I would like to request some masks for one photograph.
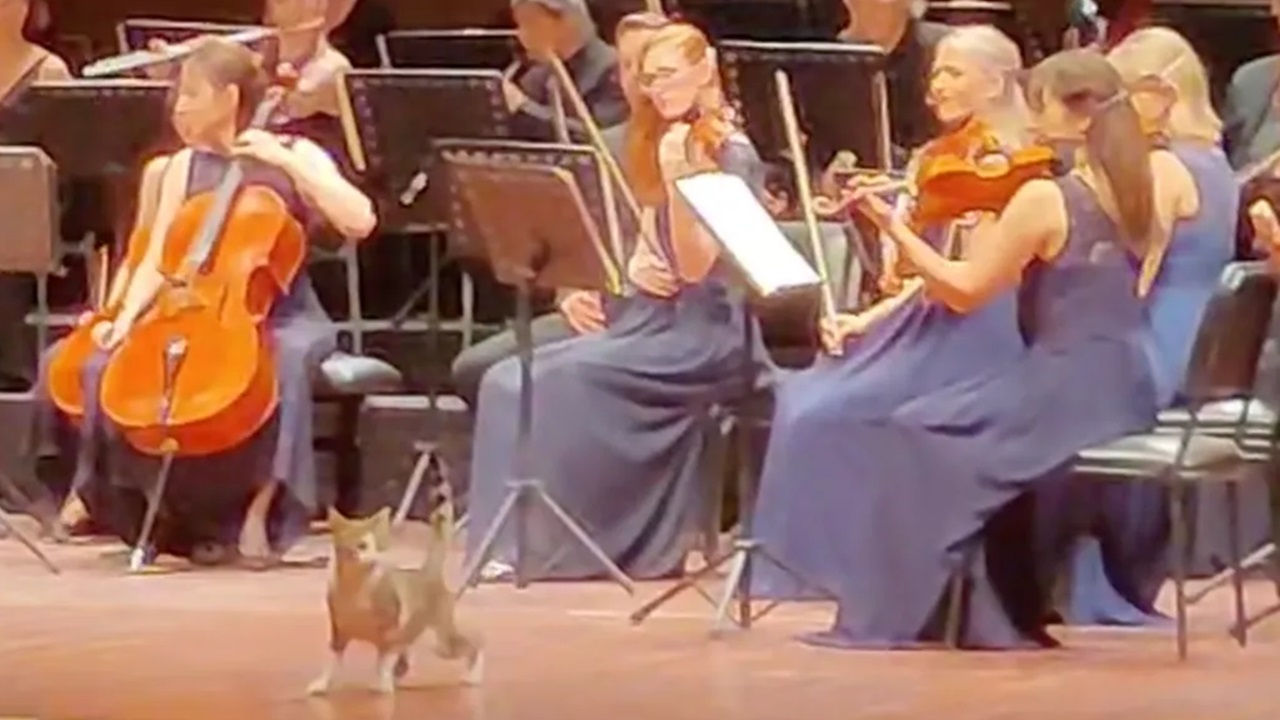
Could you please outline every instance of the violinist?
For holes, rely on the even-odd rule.
[[[687,175],[712,169],[736,174],[760,193],[764,170],[751,144],[734,122],[720,89],[718,66],[710,40],[696,27],[676,21],[652,32],[639,52],[637,104],[627,128],[623,167],[641,207],[639,249],[627,272],[638,291],[625,299],[603,330],[542,348],[535,359],[533,462],[548,493],[580,523],[613,561],[634,578],[662,578],[681,571],[687,546],[687,520],[704,485],[701,472],[708,407],[739,398],[739,375],[744,362],[767,362],[759,345],[750,356],[743,346],[744,323],[755,321],[734,292],[717,244],[688,209],[675,199],[673,182]],[[512,358],[497,365],[483,377],[475,427],[469,521],[481,529],[493,521],[506,493],[505,483],[516,448],[516,414],[520,385],[520,364]],[[554,525],[534,517],[527,526],[532,568],[543,568],[543,578],[589,579],[601,568]],[[504,537],[484,575],[494,580],[510,573],[513,547]],[[656,284],[644,273],[660,260],[665,281]],[[479,532],[468,536],[468,553],[474,553],[481,539]]]
[[[1132,32],[1107,55],[1124,80],[1133,104],[1148,131],[1160,136],[1164,147],[1153,154],[1159,182],[1185,200],[1172,221],[1173,232],[1151,246],[1140,279],[1139,294],[1146,297],[1148,323],[1144,330],[1144,347],[1152,371],[1159,407],[1173,406],[1181,388],[1201,317],[1219,283],[1223,268],[1233,259],[1239,198],[1235,176],[1221,147],[1223,123],[1211,106],[1208,73],[1187,40],[1169,28],[1151,27]],[[1099,505],[1102,518],[1092,523],[1092,530],[1106,538],[1098,547],[1089,539],[1077,549],[1071,603],[1062,614],[1070,623],[1140,624],[1162,621],[1153,606],[1163,580],[1167,546],[1167,492],[1158,487],[1119,483],[1100,486],[1092,482],[1088,498]],[[1218,533],[1205,533],[1197,544],[1199,552],[1209,548]],[[1270,528],[1260,523],[1249,540],[1264,540]],[[1221,506],[1202,496],[1200,505],[1211,508]],[[1100,564],[1105,559],[1105,568],[1082,568],[1082,563]]]
[[[233,161],[242,161],[247,185],[268,188],[283,199],[293,217],[310,232],[325,226],[352,242],[368,236],[376,222],[371,201],[344,178],[326,152],[311,141],[245,128],[268,86],[266,76],[253,51],[219,38],[205,38],[181,68],[172,120],[185,149],[148,162],[140,190],[136,224],[151,236],[135,270],[123,262],[111,286],[103,313],[85,316],[99,350],[81,371],[85,406],[78,430],[79,447],[76,476],[62,517],[73,523],[86,513],[81,500],[90,484],[150,482],[155,465],[122,444],[97,407],[99,380],[112,352],[126,340],[135,326],[148,322],[147,310],[163,284],[158,265],[167,231],[188,198],[216,187]],[[200,562],[214,562],[237,556],[253,567],[268,567],[304,529],[316,499],[312,434],[311,377],[321,361],[336,349],[336,335],[304,270],[275,303],[268,321],[273,359],[277,367],[279,405],[276,419],[245,447],[220,455],[176,460],[155,542],[159,551],[186,556]],[[126,538],[137,531],[137,517],[110,517],[110,510],[128,505],[108,502],[93,518]],[[56,358],[60,346],[54,345],[45,359]],[[272,508],[281,522],[266,523]],[[102,475],[99,465],[108,460],[109,476]],[[114,449],[109,456],[101,452],[104,444]]]
[[[886,267],[884,286],[896,285],[895,294],[863,312],[840,312],[821,321],[822,338],[828,354],[806,370],[786,376],[779,382],[754,523],[756,536],[776,555],[817,583],[833,588],[844,580],[845,547],[862,534],[827,510],[845,505],[851,477],[841,469],[850,458],[844,450],[850,432],[863,423],[890,420],[898,408],[917,398],[958,383],[970,382],[1006,367],[1022,353],[1014,292],[1006,292],[980,308],[955,309],[924,299],[919,278],[898,279],[894,267]],[[991,26],[963,26],[953,30],[937,46],[932,68],[928,102],[940,125],[955,129],[924,146],[918,155],[970,154],[969,128],[982,127],[1010,151],[1024,148],[1030,141],[1029,114],[1018,79],[1023,63],[1018,45]],[[789,575],[767,565],[755,570],[755,592],[777,599],[799,599],[806,591]],[[940,245],[956,233],[958,222],[924,228],[929,238]],[[971,242],[962,242],[964,252],[975,252]]]
[[[567,99],[561,99],[562,108],[556,109],[553,87],[555,76],[546,58],[553,55],[562,61],[596,123],[605,128],[619,124],[627,118],[628,108],[618,77],[616,53],[598,34],[585,0],[511,0],[511,7],[520,44],[529,57],[526,61],[513,64],[505,73],[504,90],[508,108],[514,115],[515,136],[530,140],[558,141],[555,118],[563,111],[567,131],[572,139],[582,141],[585,132],[580,120],[575,117]]]
[[[843,0],[849,23],[837,34],[841,41],[873,44],[887,52],[886,72],[889,95],[888,99],[892,141],[901,161],[905,159],[907,153],[923,144],[935,135],[937,130],[926,102],[932,56],[935,46],[948,31],[948,26],[917,18],[915,0]]]
[[[948,260],[892,214],[885,200],[863,192],[858,208],[884,230],[918,272],[930,296],[950,309],[971,313],[1013,290],[1020,290],[1029,323],[1025,350],[971,378],[910,399],[876,420],[842,426],[839,444],[824,449],[843,481],[844,494],[825,498],[825,526],[849,529],[838,540],[842,574],[834,583],[839,607],[833,629],[810,638],[816,644],[841,647],[906,647],[942,639],[942,620],[951,613],[948,590],[954,570],[968,569],[969,601],[959,608],[964,647],[992,649],[1057,645],[1044,629],[1043,595],[1036,585],[1030,537],[998,538],[1005,511],[1027,509],[1017,501],[1028,492],[1052,483],[1081,449],[1153,426],[1158,404],[1144,345],[1145,305],[1137,291],[1140,263],[1185,199],[1155,178],[1160,168],[1119,74],[1099,52],[1080,50],[1060,53],[1035,66],[1025,91],[1038,135],[1083,143],[1077,167],[1065,177],[1027,181],[996,217],[980,217],[967,258]]]
[[[547,313],[534,319],[531,329],[534,346],[548,345],[578,335],[601,331],[606,321],[605,303],[599,292],[564,289],[557,293],[556,304],[558,312]],[[656,30],[670,23],[664,15],[642,12],[625,15],[618,23],[614,37],[617,46],[618,78],[629,108],[637,105],[642,97],[638,82],[638,62],[643,45]],[[461,351],[453,362],[451,374],[455,388],[474,410],[482,377],[494,365],[517,354],[517,346],[513,331],[505,331]],[[611,153],[619,160],[623,158],[627,121],[602,130],[602,135]],[[663,270],[659,263],[646,263],[646,274],[654,276],[653,283],[669,282],[670,273]],[[620,204],[618,214],[624,228],[633,226],[630,210]]]

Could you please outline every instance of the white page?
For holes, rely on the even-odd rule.
[[[707,230],[715,237],[746,276],[756,291],[765,297],[788,291],[817,287],[821,281],[817,273],[790,242],[741,177],[717,172],[686,177],[675,182],[677,190]]]

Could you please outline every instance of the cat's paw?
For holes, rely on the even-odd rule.
[[[462,677],[462,684],[470,686],[477,686],[481,684],[483,680],[485,655],[481,651],[471,660]]]
[[[393,676],[386,676],[384,677],[379,677],[374,683],[371,688],[376,694],[385,695],[393,694],[396,690],[396,683]]]
[[[410,663],[407,655],[400,655],[396,661],[393,671],[395,678],[400,679],[404,678],[408,673],[410,669]]]
[[[309,684],[307,688],[307,694],[310,696],[321,696],[329,693],[332,686],[332,679],[327,675],[318,678]]]

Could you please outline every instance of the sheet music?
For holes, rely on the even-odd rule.
[[[696,175],[676,181],[677,190],[709,232],[718,240],[757,291],[766,298],[784,292],[818,287],[821,281],[816,271],[788,240],[745,182],[737,176],[715,172]]]

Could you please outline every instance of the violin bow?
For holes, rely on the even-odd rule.
[[[548,60],[557,80],[562,98],[567,99],[572,106],[577,117],[584,127],[590,144],[597,152],[612,183],[604,183],[606,210],[610,233],[615,243],[614,251],[620,262],[624,256],[621,245],[621,229],[618,223],[616,205],[613,201],[613,187],[621,194],[624,202],[637,221],[637,227],[642,240],[656,252],[661,253],[662,249],[645,225],[640,205],[620,166],[605,142],[601,131],[562,60],[553,54]]]
[[[779,106],[781,111],[797,187],[797,194],[807,231],[814,264],[821,281],[821,296],[823,315],[832,321],[837,313],[836,302],[819,230],[807,159],[801,139],[796,107],[789,76],[785,70],[777,69],[774,74]]]

